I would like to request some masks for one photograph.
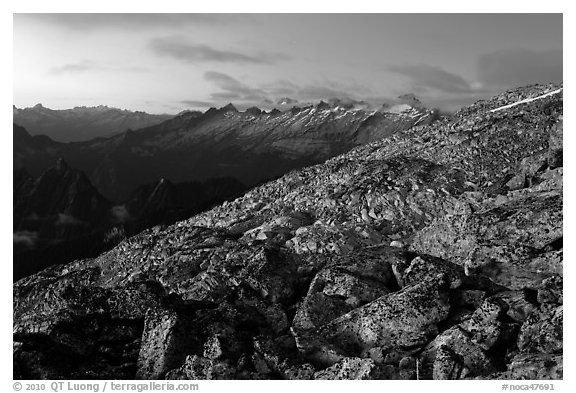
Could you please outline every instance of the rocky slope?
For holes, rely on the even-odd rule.
[[[537,85],[511,91],[458,112],[453,118],[411,128],[355,149],[321,164],[292,172],[216,208],[163,229],[155,228],[129,239],[99,257],[53,267],[14,284],[14,378],[271,379],[557,379],[563,377],[562,204],[562,92],[492,112],[500,107],[557,90],[559,86]]]
[[[13,106],[13,121],[29,130],[34,135],[45,135],[57,141],[66,142],[84,141],[99,137],[107,137],[113,134],[124,132],[128,129],[138,129],[158,124],[173,117],[172,115],[154,115],[138,111],[134,112],[105,106],[89,107],[78,107],[62,110],[54,110],[38,104],[33,107],[21,109]]]
[[[421,107],[405,106],[394,112],[361,110],[334,100],[331,105],[325,102],[301,108],[295,107],[284,112],[275,110],[268,113],[254,107],[240,113],[232,104],[219,109],[213,108],[204,113],[186,112],[157,126],[128,132],[109,138],[77,143],[62,144],[45,138],[25,136],[21,129],[15,129],[14,167],[25,169],[34,176],[52,166],[58,157],[62,157],[73,167],[85,172],[98,190],[107,198],[117,202],[127,199],[137,187],[154,182],[163,177],[175,183],[232,177],[249,187],[282,175],[290,170],[323,162],[327,159],[362,144],[388,136],[417,124],[423,124],[436,120],[436,114]]]

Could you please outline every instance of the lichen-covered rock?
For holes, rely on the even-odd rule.
[[[498,284],[511,289],[521,289],[525,287],[537,288],[543,280],[557,272],[553,265],[548,267],[544,264],[530,263],[547,252],[547,247],[552,246],[562,237],[562,194],[556,191],[550,192],[534,192],[530,196],[511,199],[501,205],[476,212],[469,216],[456,216],[439,218],[428,227],[418,232],[410,249],[417,252],[426,253],[452,261],[465,267],[468,274],[485,275]]]
[[[186,351],[189,346],[187,335],[189,334],[185,321],[173,310],[159,309],[150,309],[146,315],[141,348],[138,359],[138,369],[136,375],[137,379],[161,379],[167,371],[181,363],[186,357]]]
[[[219,362],[194,355],[186,357],[184,364],[179,368],[169,371],[166,375],[166,379],[177,380],[223,380],[234,379],[235,376],[234,369],[226,363]]]
[[[354,358],[344,358],[344,359],[330,367],[314,374],[314,379],[321,380],[342,380],[344,379],[351,380],[378,379],[378,368],[374,362],[370,359]]]
[[[506,315],[516,322],[521,323],[525,321],[531,313],[537,309],[537,304],[530,297],[528,291],[505,291],[494,295],[494,297],[502,300],[507,305],[506,310]]]
[[[563,349],[563,305],[555,308],[545,308],[542,310],[535,310],[526,320],[523,324],[520,331],[517,344],[519,349],[526,352],[557,353]]]
[[[544,280],[538,290],[537,297],[537,301],[542,304],[553,304],[563,305],[563,280],[562,276],[553,276],[548,279]]]
[[[310,357],[322,362],[322,349],[327,346],[338,350],[350,355],[360,355],[375,347],[381,347],[387,350],[398,348],[408,348],[423,345],[432,337],[438,333],[436,325],[447,317],[450,308],[447,292],[447,283],[442,275],[432,280],[426,281],[393,294],[383,296],[332,321],[318,329],[315,345],[311,348],[307,348]]]
[[[453,364],[455,368],[464,371],[464,367],[469,370],[469,375],[487,375],[497,370],[496,362],[488,352],[477,343],[473,341],[471,333],[458,326],[454,326],[439,335],[426,347],[421,356],[425,375],[427,373],[431,374],[437,358],[437,353],[440,348],[444,348],[443,351],[451,351],[449,365]],[[440,360],[444,361],[447,354],[445,353],[440,355]],[[444,370],[444,365],[438,364],[437,368]],[[442,375],[446,375],[445,371],[437,371]]]
[[[388,248],[374,250],[373,252],[366,251],[357,253],[353,259],[350,255],[336,257],[327,263],[328,267],[320,271],[311,282],[306,296],[297,311],[291,328],[299,340],[305,333],[314,330],[351,310],[374,300],[398,288],[390,264],[391,260],[402,257],[399,253]]]
[[[554,168],[563,166],[563,116],[559,116],[558,121],[552,128],[551,130],[549,142],[549,150],[548,163],[550,168]]]
[[[433,372],[432,376],[434,380],[453,380],[465,378],[469,373],[469,371],[465,364],[461,356],[457,354],[448,347],[446,346],[440,346],[436,351],[433,367]]]
[[[527,380],[541,380],[554,379],[559,380],[563,379],[563,355],[533,354],[520,354],[513,358],[508,368],[509,379]]]
[[[503,322],[505,316],[509,307],[506,302],[497,297],[492,297],[485,300],[481,306],[467,319],[459,325],[471,335],[471,340],[487,351],[497,347],[506,346],[513,342],[516,336],[518,328],[518,324]]]

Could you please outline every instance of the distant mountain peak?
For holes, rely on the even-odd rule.
[[[126,128],[139,129],[155,125],[174,117],[170,115],[154,115],[143,112],[135,112],[101,105],[93,107],[81,106],[76,106],[70,109],[52,109],[44,107],[40,102],[33,107],[19,109],[13,106],[14,122],[23,126],[33,135],[46,135],[54,140],[64,142],[75,142],[88,140],[98,137],[105,137],[120,133]]]
[[[291,114],[293,115],[297,114],[302,111],[302,108],[295,106],[293,106],[290,111]]]
[[[201,115],[202,115],[202,113],[201,111],[191,110],[186,109],[178,113],[177,116],[188,116],[197,117]]]
[[[169,185],[172,183],[164,177],[161,177],[158,181],[158,183],[156,184],[164,186]]]
[[[59,173],[63,173],[69,170],[69,167],[65,160],[63,158],[59,157],[56,162],[55,167],[56,171]]]
[[[423,108],[423,105],[421,101],[412,93],[408,93],[398,96],[398,100],[400,100],[402,104],[403,103],[407,104],[415,108]]]
[[[288,105],[295,104],[299,102],[297,99],[293,99],[288,97],[282,97],[277,101],[277,105]]]
[[[228,104],[220,109],[223,112],[238,112],[237,108],[231,103]]]
[[[220,110],[214,107],[210,107],[205,113],[204,111],[204,116],[211,116],[216,114],[220,112]]]
[[[250,115],[259,116],[261,113],[262,115],[262,110],[259,108],[254,106],[247,109],[246,109],[245,113],[252,114]]]

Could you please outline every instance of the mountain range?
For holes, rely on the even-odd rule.
[[[321,102],[314,106],[298,107],[282,112],[274,110],[268,113],[252,107],[241,113],[231,104],[219,109],[212,108],[203,113],[188,111],[157,125],[137,130],[130,130],[108,138],[99,138],[84,142],[62,143],[45,136],[32,136],[20,127],[14,127],[14,168],[25,168],[32,176],[38,176],[54,164],[58,158],[64,158],[69,165],[84,172],[96,188],[107,198],[116,202],[124,201],[139,186],[153,182],[163,177],[172,182],[202,181],[210,179],[231,176],[248,187],[281,175],[292,169],[322,162],[333,156],[347,151],[356,146],[388,136],[417,124],[423,124],[433,121],[438,117],[436,112],[419,107],[406,106],[400,111],[368,111],[345,106],[336,101],[331,104]]]
[[[161,139],[161,126],[136,145],[151,148],[143,140],[169,147],[171,141],[203,140],[203,125],[212,124],[225,140],[231,135],[258,136],[263,144],[254,143],[244,154],[273,146],[281,157],[289,157],[303,145],[299,129],[282,128],[284,135],[292,130],[297,142],[290,145],[285,137],[263,137],[254,123],[277,121],[281,124],[310,124],[308,130],[326,142],[310,150],[337,152],[343,142],[333,134],[366,138],[356,146],[321,163],[297,169],[255,187],[235,199],[171,225],[149,228],[95,257],[53,266],[13,283],[13,354],[15,379],[320,379],[470,379],[538,380],[563,379],[563,86],[533,85],[508,91],[432,122],[385,130],[392,116],[378,112],[361,116],[330,108],[295,109],[293,113],[249,115],[228,107],[192,118],[178,118],[163,124],[171,138]],[[332,119],[325,124],[347,124],[350,129],[320,126],[318,118]],[[230,131],[228,118],[242,123],[244,132]],[[18,184],[29,182],[22,175]],[[62,162],[52,172],[62,171]]]
[[[41,103],[29,108],[18,108],[13,105],[13,122],[24,127],[33,135],[45,135],[56,141],[65,142],[73,142],[89,140],[98,137],[106,137],[123,132],[129,129],[137,129],[158,124],[173,117],[172,115],[154,115],[139,111],[135,112],[101,105],[96,107],[89,107],[81,106],[63,110],[56,110],[44,107]]]
[[[186,111],[156,126],[83,142],[61,143],[43,135],[32,136],[22,126],[14,125],[14,280],[53,264],[93,256],[111,247],[124,238],[156,225],[167,225],[186,218],[218,203],[235,198],[256,184],[309,164],[321,162],[335,155],[376,139],[386,137],[417,124],[431,123],[438,115],[420,106],[401,106],[397,112],[358,110],[358,102],[332,100],[303,108],[296,107],[284,112],[274,110],[268,113],[254,107],[240,113],[233,105],[204,112]]]

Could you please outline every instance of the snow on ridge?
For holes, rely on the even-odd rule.
[[[527,103],[541,99],[552,95],[557,94],[563,90],[563,88],[558,89],[539,96],[533,98],[529,98],[510,104],[497,108],[490,110],[491,113],[495,112],[513,107],[522,104]]]

